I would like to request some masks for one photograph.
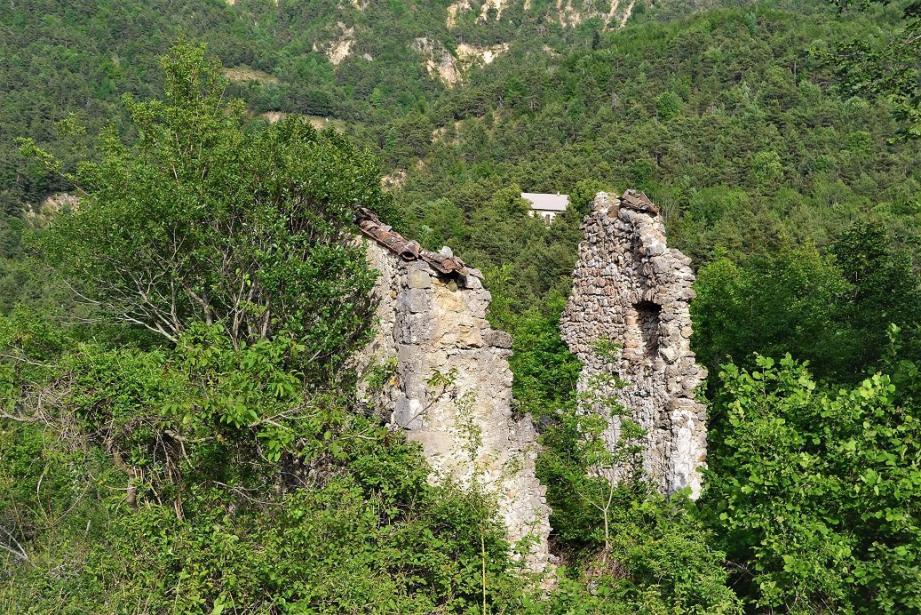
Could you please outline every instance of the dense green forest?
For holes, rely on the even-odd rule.
[[[910,2],[633,2],[566,2],[217,0],[9,1],[0,9],[0,611],[14,613],[340,613],[921,613],[921,104],[920,7]],[[521,571],[485,493],[430,483],[422,451],[360,409],[348,358],[372,333],[371,273],[351,237],[355,208],[368,207],[431,249],[447,245],[486,274],[492,325],[512,333],[515,403],[542,427],[538,472],[552,509],[552,548],[559,561],[552,586]],[[595,459],[575,400],[578,365],[557,332],[580,237],[579,223],[596,191],[639,188],[661,207],[671,244],[691,256],[697,273],[693,349],[708,368],[709,451],[703,498],[659,495],[637,474],[614,489],[605,519],[593,503],[608,487],[587,474]],[[521,191],[569,193],[572,207],[551,226],[529,216]]]

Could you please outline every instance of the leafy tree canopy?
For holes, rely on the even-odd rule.
[[[199,47],[183,45],[165,58],[166,94],[164,101],[126,101],[137,139],[129,143],[110,130],[102,137],[100,162],[83,164],[69,179],[82,190],[79,206],[56,217],[41,237],[42,251],[65,275],[80,296],[113,318],[142,326],[174,343],[195,322],[219,325],[236,346],[282,334],[294,336],[308,348],[302,359],[314,368],[333,369],[359,341],[371,309],[368,293],[374,277],[365,267],[362,250],[349,243],[356,206],[385,209],[375,159],[332,131],[318,133],[304,120],[293,118],[269,126],[248,124],[241,102],[222,99],[220,75]]]

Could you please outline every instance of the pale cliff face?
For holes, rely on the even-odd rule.
[[[558,23],[565,28],[575,27],[590,19],[597,19],[606,27],[620,27],[631,17],[637,0],[604,0],[600,2],[592,0],[558,0],[546,7],[535,7],[532,0],[457,0],[447,8],[448,14],[446,24],[449,28],[457,27],[468,14],[476,16],[476,23],[485,24],[492,22],[500,22],[521,14],[538,16],[537,12],[542,10],[541,16]]]
[[[438,42],[426,37],[419,37],[413,42],[411,49],[422,56],[425,68],[431,77],[439,80],[448,87],[452,87],[462,82],[465,76],[473,66],[490,64],[497,58],[509,50],[509,45],[505,43],[482,47],[464,43],[458,44],[454,54]]]

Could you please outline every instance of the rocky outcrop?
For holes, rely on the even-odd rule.
[[[341,21],[336,24],[339,31],[337,38],[329,42],[325,47],[325,52],[331,64],[337,66],[352,54],[352,48],[355,44],[355,28],[344,24]]]
[[[423,57],[425,68],[431,77],[440,79],[447,87],[452,87],[462,80],[462,75],[455,58],[442,44],[426,37],[415,38],[412,44],[412,50],[418,53]]]
[[[509,51],[509,43],[503,43],[485,47],[481,47],[462,43],[457,46],[456,50],[459,59],[466,68],[478,64],[490,65],[497,57]]]
[[[418,53],[422,56],[426,70],[431,77],[440,79],[445,86],[452,87],[463,81],[466,74],[472,67],[491,64],[499,56],[508,52],[510,44],[504,43],[483,47],[462,43],[458,44],[456,48],[456,57],[440,42],[424,37],[414,39],[411,47],[414,52]]]
[[[469,0],[455,0],[447,9],[447,19],[446,24],[449,29],[457,27],[466,12],[477,11],[476,24],[483,24],[502,21],[504,14],[514,13],[515,8],[528,15],[533,9],[543,12],[545,19],[557,21],[562,28],[574,28],[591,19],[595,19],[601,22],[606,30],[624,26],[634,12],[635,0],[557,0],[553,3],[534,4],[531,0],[480,0],[476,3]]]
[[[457,25],[458,17],[459,13],[470,10],[472,7],[469,0],[457,0],[447,7],[447,12],[448,14],[446,24],[449,30]]]
[[[507,0],[485,0],[480,9],[480,14],[477,19],[477,23],[488,23],[491,12],[495,14],[495,21],[501,21],[502,17],[502,13],[507,3]]]
[[[666,494],[689,487],[694,498],[700,493],[701,483],[700,471],[706,460],[706,408],[695,399],[696,389],[706,377],[706,370],[697,364],[689,342],[692,333],[689,309],[694,278],[688,256],[666,247],[665,228],[656,208],[642,193],[629,190],[619,199],[600,192],[582,226],[584,237],[580,245],[572,292],[561,322],[562,337],[584,365],[578,385],[581,393],[604,382],[602,395],[616,399],[628,415],[646,430],[642,465],[648,477]],[[621,418],[608,414],[609,422],[604,438],[611,447],[619,438]],[[613,356],[600,350],[606,340],[621,347]],[[601,472],[610,480],[618,480],[617,468]],[[598,374],[612,376],[622,381],[617,387],[610,378],[597,378]],[[599,408],[584,407],[582,411],[603,411]]]
[[[25,210],[25,218],[33,227],[42,228],[46,226],[62,211],[76,211],[80,205],[80,197],[74,194],[61,192],[52,194],[48,196],[39,204]]]
[[[478,271],[467,267],[445,248],[441,253],[427,252],[381,223],[369,212],[362,212],[358,225],[368,240],[367,250],[370,263],[379,273],[375,293],[379,300],[377,333],[360,358],[360,367],[367,376],[360,392],[393,428],[404,430],[408,439],[420,443],[432,468],[434,482],[450,481],[466,488],[477,486],[495,498],[511,544],[530,538],[530,550],[524,559],[528,569],[543,572],[548,562],[549,513],[544,488],[536,479],[537,436],[529,417],[512,414],[512,374],[509,367],[511,336],[491,328],[485,317],[491,298]]]

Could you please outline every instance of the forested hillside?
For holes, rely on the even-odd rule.
[[[921,108],[918,4],[911,2],[729,2],[542,0],[239,0],[15,1],[0,6],[0,612],[137,612],[918,613],[921,608]],[[485,493],[430,483],[422,450],[382,424],[358,399],[352,354],[372,337],[373,275],[351,237],[357,207],[367,207],[433,251],[446,245],[485,274],[492,326],[512,333],[515,407],[541,427],[538,472],[552,510],[553,583],[523,574]],[[579,364],[560,339],[558,322],[571,286],[581,219],[597,191],[643,190],[661,209],[671,244],[690,256],[697,275],[692,346],[711,374],[699,396],[709,404],[708,467],[702,499],[657,494],[638,472],[613,488],[588,472],[599,464],[598,429],[577,410]],[[551,225],[529,216],[521,191],[569,193],[571,207]],[[381,387],[389,376],[382,372],[362,386]],[[615,454],[634,458],[628,441]]]
[[[42,1],[4,4],[0,9],[0,23],[4,25],[2,79],[5,89],[2,109],[4,169],[2,179],[5,211],[15,209],[22,198],[33,202],[55,186],[51,179],[20,171],[11,160],[15,136],[32,136],[46,141],[57,138],[55,124],[73,112],[92,133],[115,117],[118,97],[126,92],[147,97],[158,91],[161,77],[156,68],[157,58],[180,37],[203,41],[231,72],[233,94],[246,95],[254,112],[273,111],[310,114],[371,123],[428,105],[444,88],[436,70],[432,75],[426,70],[426,60],[440,62],[444,51],[453,63],[465,63],[456,50],[461,42],[480,50],[502,42],[527,47],[538,45],[528,39],[539,31],[540,43],[560,48],[575,36],[576,20],[562,25],[546,1],[524,12],[520,1],[501,13],[480,10],[481,2],[467,3],[468,9],[450,12],[446,5],[423,2],[277,2],[266,0],[183,2]],[[440,55],[424,54],[415,40],[426,38]],[[483,63],[482,59],[467,53],[466,64]]]

